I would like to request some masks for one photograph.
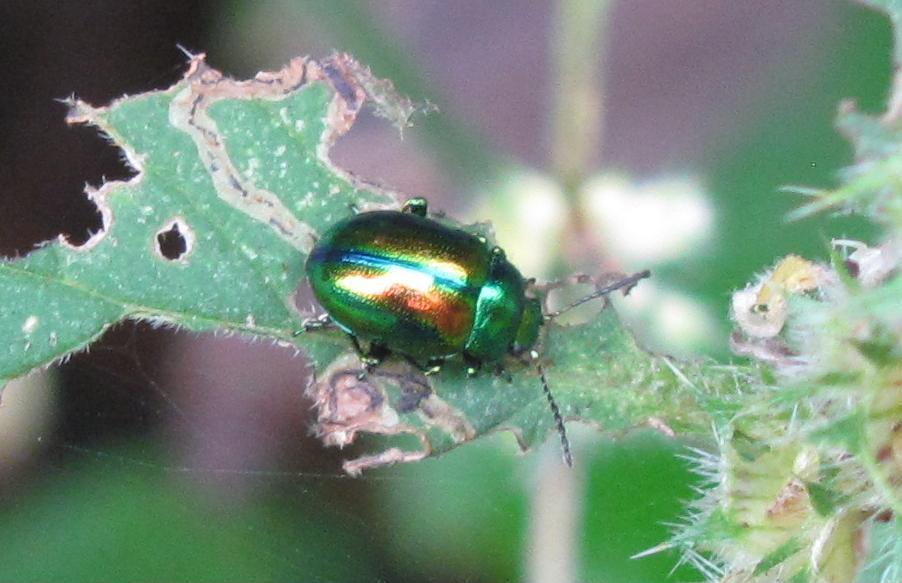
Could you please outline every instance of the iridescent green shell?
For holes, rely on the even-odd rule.
[[[424,217],[393,211],[379,211],[359,214],[336,224],[319,239],[307,260],[306,270],[314,295],[334,321],[350,334],[420,360],[442,358],[463,353],[480,361],[496,361],[512,350],[516,340],[531,338],[530,345],[534,343],[540,321],[535,322],[531,301],[524,297],[524,279],[497,248],[489,248],[481,238]],[[527,304],[530,317],[522,318]]]

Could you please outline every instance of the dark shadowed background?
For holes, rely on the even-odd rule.
[[[355,451],[326,451],[308,435],[312,414],[303,395],[304,358],[265,343],[121,324],[84,354],[7,389],[0,412],[0,581],[307,581],[478,582],[566,580],[617,582],[692,581],[698,576],[684,566],[668,578],[675,555],[630,561],[629,556],[662,542],[691,494],[692,478],[681,445],[644,432],[612,441],[574,427],[578,468],[567,473],[553,449],[518,457],[513,438],[504,434],[414,467],[392,468],[349,480],[340,473],[340,461]],[[73,94],[97,106],[123,95],[166,87],[180,78],[186,58],[176,46],[207,53],[210,64],[237,78],[280,66],[293,56],[347,50],[410,96],[435,103],[440,109],[403,135],[369,115],[335,148],[334,160],[370,180],[431,199],[431,204],[461,218],[504,222],[505,202],[523,195],[519,180],[546,180],[556,76],[551,56],[558,2],[398,0],[48,2],[5,0],[0,12],[0,255],[17,256],[60,234],[79,243],[101,224],[82,187],[129,176],[117,150],[89,128],[67,128],[60,99]],[[601,141],[592,154],[599,213],[625,230],[592,234],[593,251],[571,263],[582,270],[597,265],[637,268],[654,261],[655,289],[632,318],[638,333],[660,349],[727,359],[728,294],[788,251],[824,259],[831,236],[868,236],[867,228],[851,219],[821,219],[789,224],[781,218],[799,199],[778,189],[787,184],[831,186],[851,151],[831,125],[839,100],[854,97],[864,110],[877,111],[888,88],[891,34],[886,19],[847,0],[763,0],[756,2],[633,0],[613,3],[607,11],[596,65],[603,88]],[[537,252],[500,231],[501,243],[527,260]]]

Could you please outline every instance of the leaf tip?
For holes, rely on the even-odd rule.
[[[399,92],[391,81],[375,76],[370,69],[346,53],[335,53],[325,63],[324,69],[339,94],[344,95],[339,89],[344,86],[355,87],[362,91],[362,97],[370,99],[375,115],[389,121],[401,132],[412,125],[411,119],[417,113],[427,114],[437,110],[437,107],[428,101],[416,103]],[[340,78],[334,75],[338,72],[342,73]]]

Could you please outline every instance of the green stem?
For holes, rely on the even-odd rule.
[[[560,0],[555,15],[555,29],[552,39],[552,67],[554,94],[553,113],[551,119],[551,170],[573,201],[577,190],[592,169],[593,155],[599,149],[603,124],[603,83],[601,75],[605,34],[611,0]]]
[[[550,447],[545,447],[535,467],[532,487],[528,554],[525,561],[527,583],[541,583],[552,581],[559,583],[572,583],[578,580],[579,529],[584,519],[582,504],[586,482],[584,469],[562,467],[560,453],[557,444],[552,443]]]

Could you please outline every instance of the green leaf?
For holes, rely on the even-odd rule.
[[[893,334],[883,329],[878,328],[872,331],[872,338],[865,340],[851,342],[860,353],[873,363],[878,366],[888,367],[899,362],[902,355],[902,350]]]
[[[821,517],[829,517],[836,511],[838,507],[847,501],[849,497],[841,492],[827,486],[814,482],[805,482],[806,487],[812,507]]]
[[[846,446],[851,452],[860,453],[866,442],[865,437],[867,418],[864,412],[858,409],[854,413],[838,420],[834,420],[828,425],[817,430],[812,433],[812,438],[817,441],[822,441],[829,444]]]
[[[860,381],[862,374],[860,371],[831,371],[816,379],[815,386],[827,386],[825,387],[837,386],[852,385]]]
[[[861,287],[860,283],[851,272],[845,256],[838,247],[830,246],[829,251],[830,265],[844,287],[852,293],[859,292]]]
[[[756,576],[762,575],[774,567],[779,565],[800,551],[805,546],[796,536],[788,540],[759,561],[755,567],[753,573]]]
[[[366,97],[355,76],[363,69],[341,54],[322,63],[298,58],[280,71],[242,82],[229,79],[207,66],[201,57],[193,57],[184,79],[167,90],[124,98],[102,109],[73,101],[68,121],[95,125],[120,146],[137,175],[127,182],[111,182],[87,193],[103,216],[103,229],[80,248],[61,240],[47,245],[20,259],[0,261],[0,334],[9,348],[0,354],[0,383],[80,349],[121,318],[147,319],[197,330],[222,329],[290,341],[301,320],[293,296],[303,274],[304,257],[318,231],[349,212],[350,205],[395,203],[388,194],[363,189],[328,162],[328,144],[349,128]],[[310,336],[300,340],[315,359],[328,358],[327,338]],[[165,232],[182,244],[181,254],[160,246]]]
[[[744,432],[738,427],[733,430],[730,444],[742,461],[747,462],[754,462],[766,454],[770,453],[774,450],[767,441],[755,437]]]
[[[461,362],[452,362],[442,374],[428,380],[399,358],[361,380],[360,364],[342,334],[334,332],[295,334],[309,313],[296,306],[305,257],[320,232],[355,209],[398,208],[394,196],[358,182],[329,163],[328,149],[337,136],[348,130],[365,101],[373,101],[379,113],[403,127],[415,108],[345,54],[325,60],[295,59],[282,70],[237,82],[208,67],[201,56],[192,58],[184,79],[169,89],[121,99],[102,109],[73,100],[69,122],[94,124],[120,146],[137,175],[127,182],[112,182],[88,193],[103,217],[103,229],[79,248],[61,239],[19,259],[0,262],[0,333],[9,347],[0,357],[0,380],[9,379],[80,349],[122,318],[142,319],[198,330],[221,330],[271,338],[302,347],[322,370],[314,391],[320,414],[318,430],[328,444],[351,442],[359,431],[417,437],[421,446],[412,450],[393,447],[345,466],[351,472],[383,464],[421,459],[501,428],[513,431],[524,449],[543,441],[555,425],[535,366],[513,360],[505,363],[513,378],[490,374],[468,379]],[[717,400],[719,411],[745,380],[740,370],[701,363],[680,363],[642,351],[610,308],[584,326],[547,325],[541,361],[564,418],[581,419],[616,433],[646,424],[667,433],[710,430],[708,403]]]
[[[809,567],[805,567],[797,572],[788,579],[787,578],[787,583],[808,583],[811,579],[811,573]]]
[[[319,376],[319,382],[311,387],[311,395],[320,406],[320,430],[328,444],[344,445],[354,440],[358,431],[396,435],[411,434],[417,436],[422,449],[387,448],[382,452],[347,462],[344,469],[352,473],[387,464],[415,460],[450,449],[487,433],[499,430],[511,430],[524,450],[543,442],[555,426],[537,371],[530,364],[509,360],[510,383],[501,375],[484,374],[469,379],[462,364],[451,360],[439,374],[427,379],[404,362],[387,363],[362,379],[360,362],[350,353],[337,360]],[[609,432],[619,433],[641,426],[651,426],[671,435],[675,432],[708,433],[712,420],[706,408],[713,398],[725,398],[746,382],[742,370],[699,362],[677,364],[667,357],[653,355],[641,349],[610,307],[586,324],[568,327],[548,325],[541,357],[549,385],[565,419],[582,420]]]

